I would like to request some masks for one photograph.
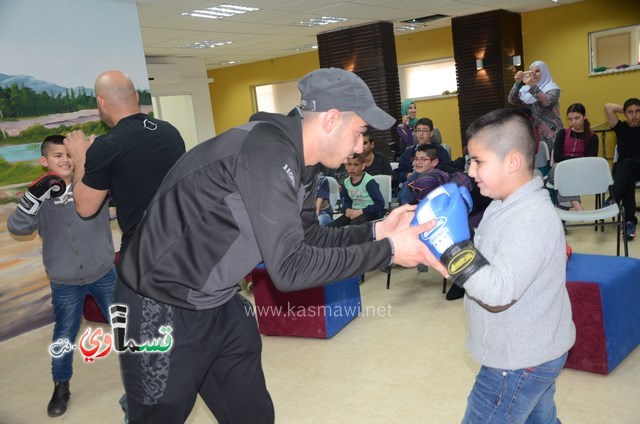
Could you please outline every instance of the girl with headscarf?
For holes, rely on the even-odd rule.
[[[416,144],[413,133],[417,120],[417,108],[415,102],[411,99],[406,99],[401,103],[402,123],[398,124],[396,131],[402,142],[402,152],[407,147]]]
[[[554,83],[549,71],[547,64],[541,61],[536,61],[531,64],[528,72],[518,71],[515,75],[515,83],[510,92],[508,98],[509,103],[527,108],[531,113],[531,120],[540,140],[546,143],[552,152],[556,134],[563,126],[559,110],[560,88]]]

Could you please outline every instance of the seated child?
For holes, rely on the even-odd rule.
[[[328,227],[340,227],[353,224],[358,224],[375,220],[381,218],[385,209],[385,202],[380,190],[378,183],[372,177],[364,171],[365,165],[365,160],[362,155],[358,155],[348,160],[346,167],[349,177],[344,180],[341,195],[344,214],[329,224]]]
[[[405,204],[418,204],[412,188],[410,185],[417,177],[430,171],[435,170],[439,162],[438,156],[439,152],[436,146],[429,144],[422,144],[417,146],[413,160],[413,170],[400,190],[397,197],[399,205],[401,206]]]
[[[400,157],[398,167],[393,172],[393,177],[397,184],[403,184],[413,174],[413,158],[418,147],[425,144],[433,144],[433,122],[428,118],[420,118],[417,122],[415,131],[418,142],[417,144],[407,147]],[[451,161],[451,158],[447,150],[441,145],[437,145],[438,153],[438,170]]]
[[[414,167],[415,171],[409,178],[398,194],[398,201],[400,205],[407,204],[417,204],[435,188],[449,182],[454,182],[459,186],[464,186],[470,193],[473,201],[473,205],[469,215],[480,217],[479,213],[485,210],[491,201],[491,199],[482,195],[479,190],[476,183],[463,172],[453,165],[459,161],[453,161],[440,168],[439,163],[437,147],[429,144],[425,145],[421,145],[417,148],[416,155],[414,159]]]
[[[45,269],[50,280],[52,305],[55,324],[52,339],[54,343],[67,341],[73,347],[80,326],[85,296],[90,293],[95,299],[105,317],[109,317],[109,308],[112,303],[116,277],[114,265],[114,250],[109,222],[109,213],[106,201],[99,213],[90,219],[83,219],[76,213],[71,184],[73,164],[63,143],[64,137],[58,135],[46,137],[41,146],[41,165],[50,171],[31,184],[17,208],[8,219],[7,226],[10,233],[19,236],[29,235],[37,230],[42,240],[42,252]],[[72,375],[73,348],[58,356],[52,356],[52,375],[54,383],[54,391],[47,408],[48,416],[55,417],[65,414],[70,396],[69,381]]]

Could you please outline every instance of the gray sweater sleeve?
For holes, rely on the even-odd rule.
[[[7,222],[7,227],[10,233],[17,236],[24,236],[29,235],[36,231],[38,227],[39,221],[38,215],[30,215],[24,212],[17,207],[14,211],[10,216]]]

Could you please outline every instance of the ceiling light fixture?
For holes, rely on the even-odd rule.
[[[183,45],[181,48],[193,48],[198,49],[213,48],[226,45],[232,44],[232,41],[220,41],[208,40],[200,41]]]
[[[409,19],[401,21],[401,23],[411,25],[419,24],[423,24],[423,25],[431,22],[449,17],[448,15],[440,14],[433,14],[435,15],[431,15],[417,18]]]
[[[287,49],[285,50],[294,51],[303,51],[316,49],[319,47],[316,45],[306,45],[304,46],[300,46]]]
[[[232,5],[224,4],[204,9],[199,9],[189,12],[180,13],[182,16],[186,16],[206,18],[211,19],[220,19],[259,10],[258,8],[249,7]]]
[[[413,30],[424,28],[425,25],[419,24],[408,24],[406,25],[401,25],[394,28],[394,31],[415,31]]]
[[[348,20],[348,18],[336,17],[328,16],[324,16],[320,18],[313,18],[307,21],[301,21],[297,23],[289,24],[291,26],[298,26],[309,27],[325,25],[343,22]]]

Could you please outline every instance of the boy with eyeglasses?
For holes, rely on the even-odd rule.
[[[427,144],[417,146],[415,154],[413,158],[413,172],[411,172],[398,194],[398,201],[399,205],[409,204],[413,204],[417,203],[414,193],[411,186],[412,182],[420,175],[431,171],[435,169],[439,163],[438,154],[438,149],[436,146]]]
[[[418,140],[418,144],[407,148],[400,158],[398,168],[394,170],[393,176],[396,181],[401,184],[405,183],[409,177],[413,174],[413,158],[419,146],[427,144],[431,144],[431,140],[433,136],[433,130],[434,126],[432,120],[428,118],[420,118],[417,123],[414,131]],[[452,160],[448,152],[440,145],[436,145],[438,152],[438,168]]]

